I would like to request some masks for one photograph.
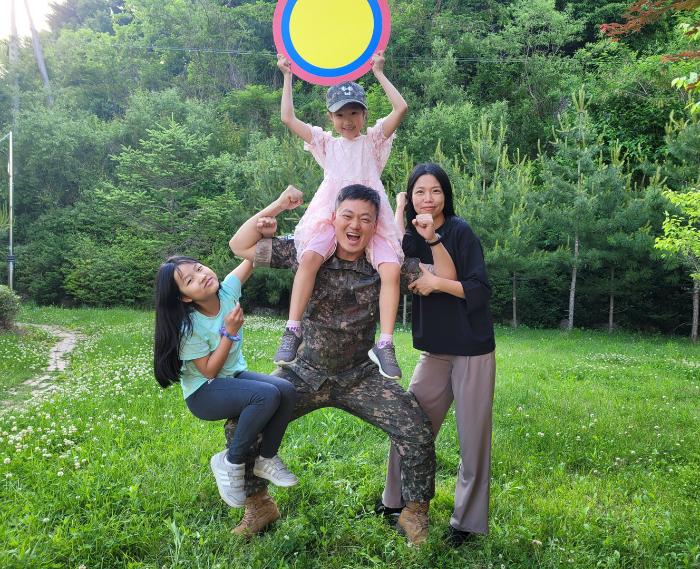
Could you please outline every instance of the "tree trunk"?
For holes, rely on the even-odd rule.
[[[517,313],[517,278],[515,273],[513,273],[512,280],[512,325],[513,329],[518,327]]]
[[[567,330],[571,331],[573,329],[574,315],[574,307],[576,283],[578,259],[579,255],[579,241],[578,234],[575,235],[574,254],[574,262],[572,270],[572,275],[570,289],[569,308]]]
[[[9,42],[9,69],[12,99],[12,128],[15,129],[19,111],[19,86],[18,79],[19,73],[17,64],[19,55],[18,46],[18,40],[16,24],[16,11],[15,0],[11,0],[10,7],[10,14],[11,32]]]
[[[49,79],[45,63],[45,60],[38,33],[34,25],[33,21],[27,0],[24,0],[25,8],[29,23],[32,37],[32,44],[37,64],[43,83],[49,107],[53,105],[53,96],[51,90]]]
[[[614,274],[615,270],[613,266],[611,269],[610,283],[609,304],[609,316],[608,329],[609,333],[613,333],[614,323]]]
[[[700,295],[700,280],[694,278],[693,295],[693,312],[691,332],[691,339],[693,342],[697,342],[698,334],[698,319],[699,315]]]

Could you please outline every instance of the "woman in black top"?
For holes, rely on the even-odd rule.
[[[412,322],[413,346],[422,351],[409,387],[430,419],[436,436],[453,401],[455,405],[461,460],[456,483],[454,511],[450,521],[448,540],[454,545],[459,545],[476,534],[487,534],[488,525],[492,408],[495,374],[495,345],[492,319],[489,307],[491,292],[487,277],[481,243],[466,221],[454,215],[452,189],[448,176],[439,165],[430,163],[417,165],[409,178],[407,194],[400,194],[397,200],[396,222],[403,228],[404,207],[408,226],[403,239],[403,249],[406,256],[419,257],[423,263],[433,264],[433,247],[441,242],[454,261],[458,280],[442,279],[424,270],[424,276],[412,286],[413,295]],[[378,512],[388,515],[398,512],[403,505],[400,489],[400,457],[393,447],[390,453],[387,481]],[[425,241],[413,226],[427,216],[431,217],[437,233],[433,240]]]

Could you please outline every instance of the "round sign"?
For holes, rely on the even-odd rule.
[[[359,78],[372,68],[372,56],[386,48],[390,34],[390,10],[386,0],[279,0],[274,13],[273,34],[276,47],[290,62],[293,73],[308,82],[327,86]]]

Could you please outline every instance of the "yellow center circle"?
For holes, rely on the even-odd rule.
[[[290,16],[290,36],[295,49],[304,60],[313,65],[327,69],[339,68],[351,63],[361,56],[369,44],[373,33],[374,21],[371,8],[367,0],[297,0]]]

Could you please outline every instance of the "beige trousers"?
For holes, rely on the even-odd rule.
[[[464,356],[442,355],[423,352],[415,369],[409,387],[430,420],[436,437],[454,400],[461,459],[456,483],[454,508],[450,523],[455,529],[482,534],[488,533],[488,520],[493,397],[495,381],[495,352],[478,356]],[[399,453],[392,447],[389,453],[387,478],[382,500],[387,507],[402,507],[404,503],[401,493],[401,465]]]

